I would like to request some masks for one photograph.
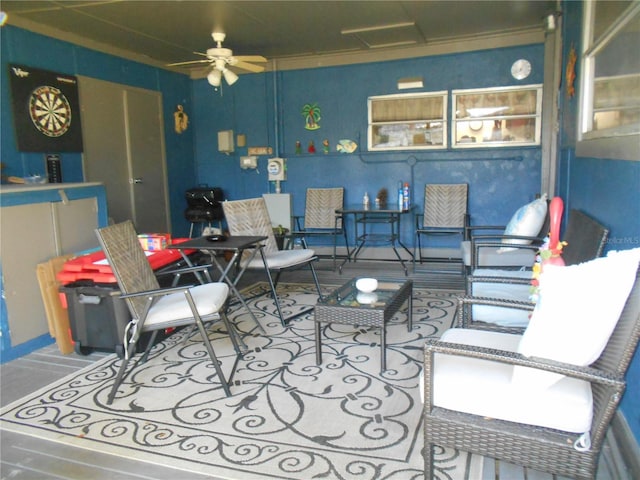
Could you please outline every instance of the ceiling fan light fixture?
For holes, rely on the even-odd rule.
[[[230,70],[226,69],[221,73],[223,73],[225,80],[226,81],[228,85],[232,85],[238,80],[238,76],[233,72]]]
[[[255,73],[259,73],[265,70],[263,66],[253,64],[267,62],[267,59],[259,55],[249,55],[234,57],[231,49],[222,47],[222,42],[225,38],[225,34],[221,32],[213,32],[212,37],[216,43],[216,47],[207,49],[206,53],[193,52],[207,58],[205,59],[174,63],[172,66],[183,65],[206,63],[210,64],[211,69],[206,77],[209,84],[216,88],[220,86],[223,77],[229,86],[235,84],[239,78],[235,72],[227,69],[230,65],[240,69]]]
[[[220,70],[214,69],[208,74],[207,78],[208,82],[209,83],[213,86],[216,87],[220,86],[221,82],[222,74]]]
[[[226,37],[226,34],[222,32],[212,32],[211,36],[216,43],[220,43],[224,41]]]

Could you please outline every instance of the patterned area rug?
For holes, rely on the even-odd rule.
[[[1,410],[2,428],[68,444],[227,479],[414,479],[423,478],[421,410],[419,387],[424,339],[435,337],[450,326],[455,308],[454,298],[448,293],[413,289],[413,331],[407,332],[406,308],[396,315],[387,328],[387,371],[380,373],[379,330],[334,324],[323,326],[323,363],[316,366],[313,313],[306,313],[282,328],[265,284],[256,284],[243,292],[268,335],[259,334],[251,318],[240,305],[232,306],[229,317],[238,327],[249,349],[239,364],[231,386],[233,397],[225,397],[197,333],[191,336],[182,329],[155,346],[148,362],[133,369],[111,406],[105,403],[120,361],[114,354]],[[445,449],[437,457],[437,477],[443,479],[480,478],[481,458]],[[318,298],[312,285],[284,284],[277,287],[287,314],[315,304]],[[209,329],[213,344],[225,367],[230,370],[234,358],[230,343],[219,322]]]

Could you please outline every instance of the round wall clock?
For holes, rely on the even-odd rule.
[[[29,100],[29,112],[32,123],[41,133],[49,137],[59,137],[63,135],[68,131],[71,124],[71,107],[67,99],[59,89],[51,86],[42,86],[35,89],[31,94]]]
[[[473,120],[469,122],[469,126],[470,130],[474,131],[478,131],[482,130],[483,126],[483,121],[481,120]]]
[[[512,64],[511,71],[512,76],[517,80],[522,80],[528,77],[531,72],[531,65],[529,61],[525,59],[518,59]]]

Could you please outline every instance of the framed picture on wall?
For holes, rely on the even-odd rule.
[[[30,152],[82,152],[83,148],[77,77],[33,68],[22,65],[9,64],[9,72],[17,147],[19,151]]]

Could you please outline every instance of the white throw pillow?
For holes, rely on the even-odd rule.
[[[528,357],[540,357],[581,366],[590,365],[598,359],[605,347],[615,327],[635,281],[640,259],[640,248],[610,253],[606,256],[574,266],[562,266],[546,265],[540,277],[540,296],[532,315],[530,322],[521,339],[518,352]],[[563,376],[526,367],[515,367],[512,381],[535,388],[547,388]]]
[[[537,235],[540,231],[544,223],[547,212],[547,198],[546,194],[540,198],[519,208],[515,213],[505,228],[504,235],[533,236]],[[521,240],[503,239],[502,243],[519,244],[529,244],[532,242],[525,240]],[[497,252],[502,253],[515,250],[513,247],[500,247]]]

